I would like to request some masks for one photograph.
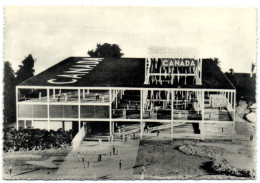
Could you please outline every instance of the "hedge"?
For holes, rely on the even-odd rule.
[[[53,148],[59,148],[65,146],[70,146],[72,141],[72,131],[64,131],[63,129],[59,129],[56,131],[51,130],[48,132],[47,130],[33,129],[25,129],[18,131],[14,128],[13,127],[9,127],[4,129],[4,139],[3,148],[4,152],[17,151],[41,150]]]

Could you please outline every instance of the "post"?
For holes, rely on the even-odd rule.
[[[113,135],[112,132],[111,126],[112,124],[111,125],[112,121],[112,98],[111,93],[112,95],[112,91],[113,90],[109,89],[109,99],[110,103],[109,112],[109,123],[110,135]]]
[[[80,93],[80,89],[78,89],[78,132],[79,132],[81,127],[80,122],[80,117],[81,119],[80,113],[80,109],[81,111],[80,106],[81,108],[80,103],[80,98],[81,100]]]
[[[112,132],[112,121],[109,121],[109,126],[110,136],[113,135]]]
[[[53,99],[55,99],[55,88],[53,88]]]
[[[26,120],[24,120],[24,129],[26,129]]]
[[[171,91],[171,140],[173,140],[173,119],[174,121],[173,117],[174,113],[173,115],[173,107],[174,109],[173,102],[173,93],[174,93],[172,89]]]
[[[19,126],[18,113],[19,112],[18,107],[18,90],[19,92],[18,87],[16,87],[16,126],[17,132],[19,130]]]
[[[47,113],[48,117],[47,115],[48,119],[48,131],[50,131],[50,114],[49,110],[50,104],[50,97],[49,88],[47,88]]]
[[[83,89],[83,99],[85,99],[85,89]]]
[[[202,121],[200,122],[201,126],[201,137],[203,141],[204,139],[204,119],[205,117],[204,110],[205,112],[204,107],[205,93],[204,89],[202,92],[202,101],[201,99],[202,102],[201,107],[202,105],[201,109]]]
[[[140,98],[140,114],[141,124],[140,122],[141,126],[140,124],[141,128],[140,135],[140,139],[142,139],[143,131],[143,115],[142,117],[143,113],[142,111],[143,107],[143,91],[141,88],[140,93],[141,97]]]
[[[140,138],[142,141],[143,131],[143,123],[141,119],[140,124]]]
[[[233,117],[233,128],[232,137],[231,138],[233,139],[235,132],[235,123],[236,119],[235,121],[236,111],[236,89],[234,92],[234,100],[233,98],[234,102],[234,106]]]

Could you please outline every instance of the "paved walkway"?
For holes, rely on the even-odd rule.
[[[73,151],[70,152],[65,159],[65,160],[59,168],[59,169],[54,176],[53,179],[74,179],[80,180],[91,179],[128,179],[126,180],[134,179],[133,174],[133,169],[137,155],[139,147],[139,140],[128,142],[114,142],[115,148],[119,150],[119,155],[110,155],[110,152],[112,152],[112,143],[106,142],[102,142],[102,145],[99,145],[98,142],[89,142],[83,141],[79,147]],[[97,162],[98,154],[103,154],[101,162]],[[119,164],[120,158],[122,161],[122,167],[119,171]],[[81,161],[78,163],[78,152],[80,152],[80,157]],[[82,162],[82,154],[85,158],[86,161]],[[90,162],[90,166],[88,169],[88,160]]]

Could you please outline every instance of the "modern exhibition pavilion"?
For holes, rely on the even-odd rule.
[[[159,136],[166,139],[186,138],[191,139],[232,139],[234,132],[236,97],[236,90],[220,69],[216,59],[201,58],[198,50],[191,48],[154,48],[149,50],[146,58],[104,58],[70,57],[62,61],[33,77],[23,82],[16,87],[17,115],[17,129],[30,128],[37,128],[49,130],[56,130],[60,128],[67,130],[72,130],[75,136],[84,126],[88,138],[101,137],[109,137],[118,138],[123,134],[131,138],[155,138]]]

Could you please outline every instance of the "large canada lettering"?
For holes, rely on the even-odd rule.
[[[170,59],[164,58],[166,59],[162,59],[162,66],[165,67],[196,67],[197,65],[197,60],[191,59]]]
[[[71,65],[73,66],[66,71],[63,71],[64,74],[61,74],[57,75],[57,77],[62,78],[70,78],[70,80],[66,81],[65,81],[62,79],[50,79],[46,82],[48,82],[52,84],[56,84],[58,85],[75,83],[80,79],[86,74],[94,68],[98,63],[104,59],[102,58],[84,58],[81,60],[76,62],[76,65]]]

